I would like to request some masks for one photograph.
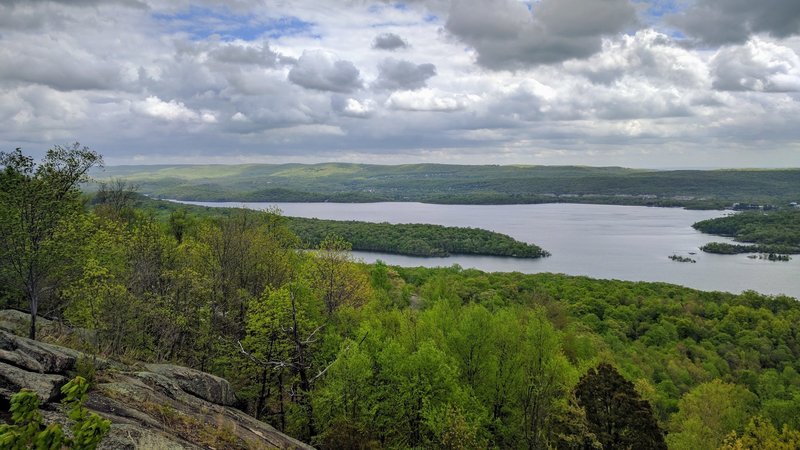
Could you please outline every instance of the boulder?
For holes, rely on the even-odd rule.
[[[43,373],[63,373],[74,368],[77,360],[81,353],[77,351],[16,336],[0,329],[0,361],[4,361],[28,370]]]
[[[30,314],[22,311],[8,309],[6,310],[0,310],[0,330],[5,330],[14,333],[27,334],[30,327]],[[52,327],[53,322],[40,316],[37,319],[37,332],[43,329]]]
[[[207,401],[218,405],[231,406],[235,404],[236,400],[233,390],[228,381],[222,378],[196,370],[185,367],[167,364],[147,364],[145,366],[148,372],[160,375],[176,382],[183,391]]]
[[[94,360],[99,373],[96,386],[90,391],[85,405],[88,410],[99,414],[112,422],[110,433],[100,444],[99,450],[142,449],[183,449],[192,450],[205,448],[224,449],[311,449],[313,448],[232,407],[236,400],[233,389],[225,379],[189,368],[167,364],[138,364],[134,367],[99,358]],[[75,350],[31,340],[0,330],[0,397],[7,402],[13,394],[24,388],[34,391],[42,403],[42,413],[46,423],[57,422],[68,428],[70,424],[65,406],[58,402],[61,387],[73,376],[77,359],[87,356]],[[12,317],[20,316],[13,312],[6,315]]]
[[[66,377],[61,375],[32,372],[0,361],[0,394],[3,398],[10,399],[11,395],[24,388],[32,391],[36,393],[42,403],[46,403],[54,400],[60,396],[60,388],[68,381]]]

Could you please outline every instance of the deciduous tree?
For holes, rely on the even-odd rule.
[[[21,288],[29,305],[31,318],[29,337],[36,339],[36,321],[42,296],[53,291],[58,277],[53,276],[74,255],[78,236],[74,236],[69,225],[84,211],[79,183],[87,181],[89,169],[103,162],[99,154],[76,143],[65,147],[56,146],[49,150],[38,165],[31,156],[23,154],[19,148],[10,153],[0,152],[0,255],[6,261],[11,277]]]

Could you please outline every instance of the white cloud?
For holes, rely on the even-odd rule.
[[[199,122],[208,124],[217,122],[216,116],[210,111],[195,111],[185,106],[184,103],[173,100],[166,102],[155,96],[149,96],[144,100],[134,102],[131,106],[131,110],[136,113],[168,122]]]
[[[563,64],[567,70],[583,74],[594,82],[607,84],[615,82],[625,77],[642,77],[676,86],[687,87],[705,87],[709,81],[708,67],[701,56],[680,46],[667,36],[652,29],[643,29],[632,35],[625,35],[618,39],[605,39],[602,51],[587,59],[567,61]]]
[[[448,94],[443,93],[430,89],[424,89],[416,91],[400,91],[392,93],[386,102],[387,107],[398,110],[415,111],[444,112],[451,112],[465,109],[473,103],[479,100],[478,95]]]
[[[714,76],[713,86],[718,90],[739,91],[754,91],[777,92],[800,91],[800,58],[794,50],[788,47],[782,46],[757,38],[753,38],[744,45],[724,47],[717,52],[711,61],[711,65]]]
[[[338,109],[342,115],[358,118],[366,118],[371,116],[374,114],[376,106],[374,101],[369,99],[362,101],[352,98],[346,98],[339,104],[334,107]]]

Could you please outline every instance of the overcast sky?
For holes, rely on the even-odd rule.
[[[413,0],[404,2],[297,0],[220,2],[171,0],[0,0],[0,150],[20,147],[32,153],[77,140],[104,154],[107,164],[286,162],[344,161],[394,164],[417,162],[615,165],[634,167],[800,167],[800,0]]]

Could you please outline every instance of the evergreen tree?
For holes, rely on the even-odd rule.
[[[663,433],[659,427],[648,402],[640,399],[634,388],[633,384],[620,375],[614,367],[606,363],[601,363],[597,368],[589,370],[581,379],[575,389],[575,394],[578,404],[584,408],[590,431],[595,435],[605,449],[667,449]]]

